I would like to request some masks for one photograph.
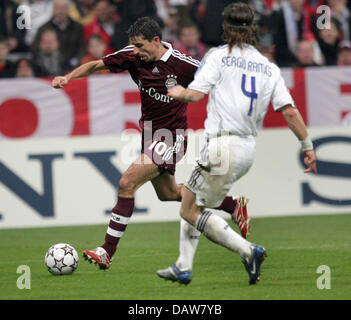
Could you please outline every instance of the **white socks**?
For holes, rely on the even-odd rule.
[[[176,266],[181,270],[192,270],[194,257],[201,233],[195,228],[187,222],[181,218],[180,227],[180,237],[179,250],[180,254],[176,262]]]
[[[251,243],[242,237],[232,229],[224,219],[210,212],[211,211],[204,210],[200,215],[197,220],[195,225],[197,230],[198,230],[202,233],[210,240],[227,248],[232,251],[237,252],[242,258],[247,259],[251,259],[252,252],[251,251]]]
[[[210,240],[226,248],[239,254],[243,259],[250,260],[252,254],[251,243],[242,237],[232,229],[224,219],[206,210],[204,210],[197,219],[195,227],[194,227],[181,218],[180,229],[180,239],[179,250],[180,254],[176,262],[176,266],[181,270],[192,270],[194,257],[201,233],[205,235]]]

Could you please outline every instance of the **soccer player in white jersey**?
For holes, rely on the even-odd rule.
[[[247,173],[253,163],[255,148],[255,138],[271,101],[275,111],[281,112],[289,127],[300,141],[305,164],[307,168],[304,172],[317,172],[315,153],[304,122],[285,84],[278,67],[267,60],[256,48],[257,42],[256,29],[253,23],[254,13],[248,5],[243,3],[234,3],[227,6],[224,10],[223,38],[227,44],[211,50],[206,56],[202,67],[197,73],[187,89],[179,85],[168,90],[168,95],[183,102],[197,102],[209,93],[205,131],[207,142],[203,148],[189,179],[182,189],[181,217],[209,239],[239,254],[249,276],[249,284],[255,284],[259,278],[261,265],[266,255],[266,249],[261,246],[251,243],[232,230],[225,220],[204,208],[215,208],[223,200],[235,181]],[[180,234],[180,255],[174,266],[156,272],[162,278],[186,284],[191,281],[192,273],[191,267],[197,244],[194,238],[186,237],[185,233]]]

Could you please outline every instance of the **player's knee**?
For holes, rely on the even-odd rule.
[[[198,219],[198,214],[196,210],[190,210],[192,209],[184,210],[186,209],[182,206],[180,210],[180,214],[181,218],[185,220],[187,222],[192,226],[194,226],[196,225],[197,217]]]
[[[159,192],[157,194],[159,200],[162,201],[180,201],[181,199],[179,192],[178,192],[175,190],[169,190],[165,191]]]
[[[194,226],[191,225],[189,221],[186,221],[187,223],[183,225],[182,230],[183,228],[183,231],[187,234],[191,234],[189,233],[194,231]]]
[[[158,193],[157,195],[159,200],[162,201],[170,201],[169,196],[167,194],[163,193]]]
[[[119,194],[125,194],[123,195],[129,194],[127,195],[134,194],[135,190],[135,183],[131,180],[126,177],[123,177],[123,175],[119,182],[118,186],[118,190]]]
[[[190,217],[189,212],[185,211],[182,207],[180,210],[180,214],[181,218],[182,218],[189,223],[190,223]]]

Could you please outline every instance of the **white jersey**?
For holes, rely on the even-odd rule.
[[[249,45],[244,45],[242,49],[235,46],[229,54],[229,45],[225,45],[212,49],[205,57],[202,65],[198,70],[193,81],[189,84],[188,88],[206,94],[210,92],[207,108],[207,118],[205,122],[205,134],[212,135],[216,135],[224,131],[240,136],[257,135],[257,131],[261,128],[264,117],[267,112],[270,101],[272,102],[275,111],[289,104],[295,107],[294,102],[289,92],[281,75],[280,70],[276,65],[272,63],[255,48]]]

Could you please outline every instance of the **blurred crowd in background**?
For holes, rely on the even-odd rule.
[[[25,77],[51,77],[64,74],[81,64],[96,59],[120,49],[128,44],[127,31],[130,25],[140,17],[149,16],[158,21],[163,31],[163,40],[172,43],[174,48],[200,61],[209,48],[222,44],[222,12],[224,7],[236,0],[2,0],[0,4],[0,78]],[[299,67],[351,65],[351,1],[341,0],[239,0],[249,3],[256,12],[256,22],[258,26],[260,50],[266,55],[269,60],[281,67]],[[331,16],[329,28],[318,28],[317,24],[318,18],[323,23],[327,22],[317,8],[326,4],[330,9]],[[29,8],[30,20],[25,21],[26,16],[23,12],[23,5]]]

